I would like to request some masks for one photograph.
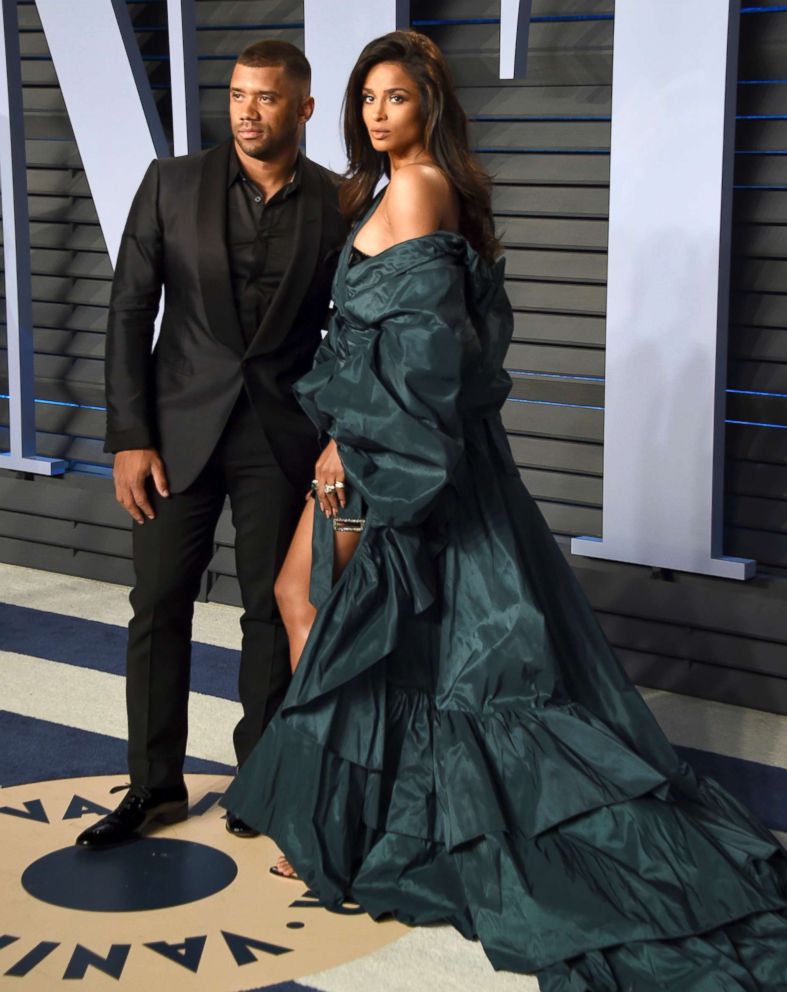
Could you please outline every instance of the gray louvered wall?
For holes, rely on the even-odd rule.
[[[566,551],[571,534],[600,534],[604,378],[604,330],[613,0],[535,0],[527,80],[503,84],[497,79],[498,0],[412,0],[412,22],[435,39],[449,57],[481,159],[495,179],[494,206],[506,246],[510,293],[516,312],[516,330],[508,361],[515,387],[504,415],[521,472]],[[630,673],[643,683],[787,713],[787,347],[787,82],[787,51],[787,12],[744,6],[742,11],[728,408],[726,517],[728,553],[754,556],[761,562],[758,577],[747,585],[575,558],[571,561]],[[70,458],[74,471],[59,481],[0,473],[0,559],[4,561],[126,583],[131,581],[129,526],[114,502],[101,442],[103,431],[102,352],[111,270],[34,4],[20,1],[34,282],[39,453]],[[257,37],[279,37],[303,45],[302,5],[291,0],[197,0],[203,140],[210,145],[226,134],[225,87],[234,54]],[[153,1],[128,3],[166,127],[169,118],[166,5]],[[231,526],[225,513],[203,594],[211,600],[237,602]],[[7,402],[0,399],[0,425],[7,422]]]

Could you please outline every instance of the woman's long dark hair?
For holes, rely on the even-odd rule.
[[[366,208],[382,175],[389,172],[388,155],[374,150],[363,119],[362,92],[369,71],[380,62],[394,62],[400,64],[414,80],[419,89],[424,127],[424,143],[426,151],[451,180],[458,193],[460,210],[460,232],[483,258],[492,262],[502,249],[495,235],[491,206],[490,180],[469,149],[466,117],[458,99],[446,60],[435,43],[425,35],[414,31],[395,31],[370,42],[363,50],[350,76],[344,100],[344,133],[349,164],[346,181],[340,192],[341,211],[350,222],[357,220]]]

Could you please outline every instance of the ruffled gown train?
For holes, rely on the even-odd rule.
[[[351,497],[345,515],[367,519],[357,551],[337,583],[331,585],[333,527],[316,511],[312,592],[318,616],[282,709],[224,797],[224,805],[276,841],[309,887],[327,904],[351,898],[375,917],[390,915],[413,925],[447,920],[469,938],[478,938],[495,968],[538,974],[542,992],[776,992],[787,989],[787,859],[776,840],[748,811],[712,780],[701,780],[676,755],[607,644],[589,605],[514,465],[498,412],[511,385],[502,368],[512,329],[512,313],[503,289],[503,266],[487,267],[460,236],[440,232],[401,244],[350,268],[345,247],[334,287],[336,312],[313,369],[295,388],[313,422],[338,441]]]

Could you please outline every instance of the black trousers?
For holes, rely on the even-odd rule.
[[[214,532],[227,495],[229,497],[236,536],[236,564],[243,605],[239,692],[244,713],[234,732],[234,745],[239,766],[246,759],[281,702],[290,679],[288,643],[274,599],[273,586],[304,503],[304,492],[292,486],[278,467],[246,397],[242,395],[205,469],[188,489],[164,499],[152,492],[155,518],[133,528],[133,550],[136,581],[131,597],[134,618],[130,621],[127,660],[128,760],[132,786],[154,788],[181,785],[186,747],[193,607],[203,574],[214,554]]]

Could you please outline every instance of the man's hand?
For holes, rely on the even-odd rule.
[[[137,523],[142,524],[145,518],[154,519],[155,515],[147,495],[146,484],[148,477],[152,476],[155,488],[162,497],[170,496],[164,465],[157,451],[152,448],[119,451],[115,454],[113,472],[116,499],[127,511]]]

